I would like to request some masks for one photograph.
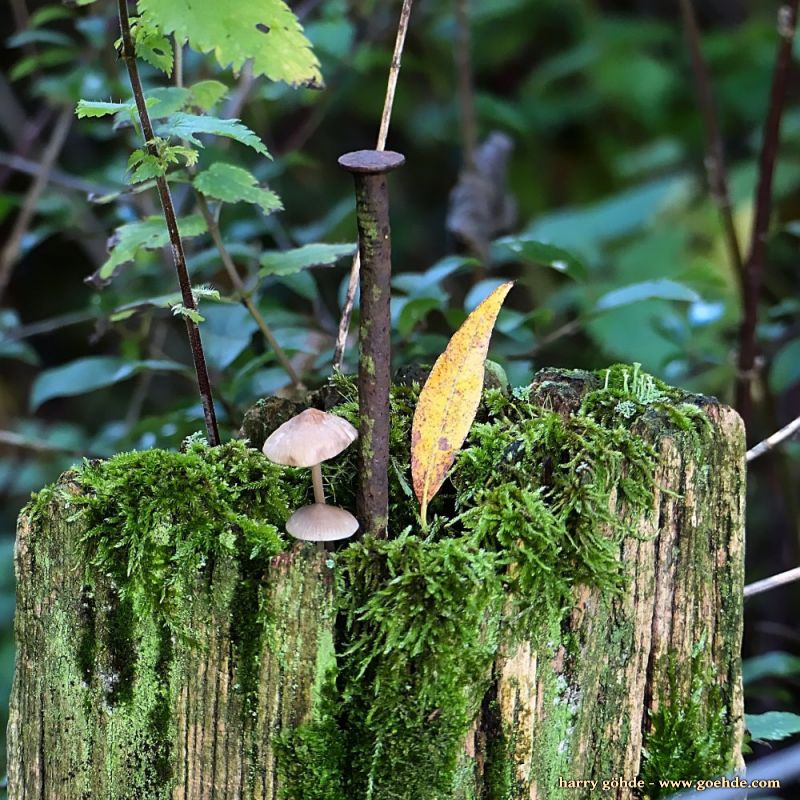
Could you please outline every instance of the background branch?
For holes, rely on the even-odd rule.
[[[752,408],[752,388],[757,350],[756,331],[758,316],[758,309],[763,279],[768,231],[772,208],[772,192],[774,171],[778,153],[781,121],[786,101],[792,64],[792,50],[798,10],[798,0],[793,0],[779,8],[778,19],[779,45],[774,69],[759,161],[758,178],[755,200],[755,215],[749,252],[744,271],[744,315],[739,334],[738,369],[736,391],[736,407],[747,424],[750,420]]]
[[[49,174],[60,154],[72,124],[73,112],[71,108],[64,107],[57,118],[53,131],[43,154],[40,166],[40,171],[32,183],[26,195],[8,238],[0,254],[0,302],[1,302],[11,276],[13,268],[18,259],[23,238],[35,216],[38,202],[49,180]]]
[[[403,0],[389,75],[377,141],[376,150],[384,150],[388,135],[404,45],[412,8],[413,0]],[[361,262],[359,249],[357,250],[352,262],[347,291],[342,310],[335,346],[333,362],[334,369],[341,369],[344,355],[356,291],[358,286]]]

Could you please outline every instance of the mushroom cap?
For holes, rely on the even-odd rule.
[[[336,456],[349,446],[358,436],[356,428],[343,418],[315,409],[309,408],[287,421],[273,432],[264,443],[263,450],[266,457],[275,463],[288,466],[310,467]]]
[[[295,538],[300,540],[321,542],[338,540],[350,537],[357,531],[359,524],[356,518],[349,512],[342,508],[325,504],[316,503],[301,508],[294,512],[287,522],[286,527],[287,532]]]

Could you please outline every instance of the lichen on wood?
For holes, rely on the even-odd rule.
[[[410,426],[419,383],[395,384],[390,401],[390,539],[366,537],[325,556],[291,545],[281,533],[287,515],[311,494],[306,471],[277,468],[241,442],[210,449],[195,441],[182,454],[151,451],[84,465],[41,494],[21,517],[17,551],[19,656],[9,737],[11,798],[123,798],[132,786],[143,800],[244,797],[281,800],[478,800],[590,796],[559,787],[560,779],[667,778],[669,769],[687,769],[702,777],[737,765],[743,729],[740,666],[744,446],[740,419],[714,401],[673,390],[632,367],[618,365],[605,372],[545,370],[525,390],[486,390],[479,414],[448,481],[431,504],[429,530],[421,533],[409,479]],[[337,504],[353,507],[356,455],[348,452],[325,466],[328,487]],[[358,409],[354,382],[339,375],[332,386],[310,399],[354,421]],[[680,765],[668,760],[677,739],[690,740]],[[271,424],[254,411],[249,422],[256,438]]]

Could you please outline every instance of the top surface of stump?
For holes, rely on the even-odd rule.
[[[393,170],[405,164],[405,156],[395,151],[365,150],[359,150],[344,154],[338,159],[338,163],[350,172],[358,174],[382,174]]]

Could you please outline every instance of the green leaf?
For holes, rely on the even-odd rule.
[[[272,191],[260,187],[252,174],[243,168],[230,164],[216,162],[209,169],[198,174],[194,180],[194,187],[204,195],[228,203],[234,203],[242,201],[259,205],[266,215],[283,208],[280,198]]]
[[[195,309],[188,308],[179,302],[172,307],[172,311],[173,315],[187,318],[196,324],[202,323],[206,319]]]
[[[701,299],[697,292],[683,284],[668,279],[660,279],[633,284],[610,291],[601,297],[595,304],[595,311],[603,311],[638,302],[644,300],[655,299],[674,300],[690,302],[695,302]]]
[[[525,237],[508,236],[494,241],[491,246],[491,256],[493,261],[497,263],[504,263],[510,261],[520,261],[549,267],[563,273],[576,280],[581,281],[585,280],[587,276],[587,268],[581,260],[571,253],[557,246]]]
[[[6,42],[6,46],[10,48],[22,47],[31,44],[47,44],[67,46],[71,46],[73,43],[69,36],[59,32],[47,29],[27,29],[19,32],[10,37]]]
[[[340,258],[354,255],[356,244],[326,244],[318,243],[305,245],[299,248],[285,251],[272,251],[263,254],[260,262],[261,266],[260,275],[289,275],[314,266],[331,266]]]
[[[79,119],[88,118],[95,118],[122,112],[133,113],[136,105],[132,102],[126,103],[95,101],[91,101],[80,99],[76,107],[76,114]]]
[[[172,44],[168,38],[158,31],[153,29],[141,21],[137,21],[134,28],[134,39],[136,55],[170,77],[172,73],[174,58]]]
[[[800,715],[788,712],[781,712],[773,711],[760,714],[745,714],[745,724],[753,739],[761,741],[778,741],[787,738],[800,732]]]
[[[192,103],[203,110],[207,112],[223,98],[228,93],[228,87],[219,81],[213,80],[206,80],[193,84],[190,88]]]
[[[30,408],[35,410],[45,402],[56,397],[73,396],[86,393],[115,384],[143,371],[184,371],[185,367],[177,362],[152,360],[130,361],[120,357],[102,356],[91,356],[73,361],[63,366],[46,370],[39,374],[31,389]]]
[[[61,19],[71,18],[73,14],[71,10],[67,9],[60,5],[47,5],[33,12],[30,17],[29,22],[29,27],[36,28],[45,25],[50,22]]]
[[[800,338],[789,342],[779,349],[771,365],[769,375],[769,382],[772,389],[776,394],[782,392],[800,380]]]
[[[247,60],[252,59],[254,74],[295,85],[319,86],[322,82],[319,64],[297,18],[283,0],[254,0],[244,3],[239,0],[215,0],[211,2],[194,2],[190,0],[139,0],[138,6],[143,17],[165,34],[173,34],[179,42],[188,42],[193,49],[205,53],[213,52],[221,66],[240,70]]]
[[[32,73],[38,69],[51,66],[55,66],[70,62],[80,56],[79,51],[73,47],[54,47],[20,60],[8,73],[10,80],[16,81]]]
[[[436,298],[426,297],[419,297],[410,299],[404,303],[397,317],[396,325],[398,333],[404,338],[409,336],[418,323],[422,321],[430,311],[441,307],[441,303]]]
[[[111,321],[120,321],[131,317],[139,310],[146,308],[172,308],[182,303],[182,293],[177,291],[162,295],[136,300],[117,307],[110,317]],[[201,301],[208,300],[219,302],[232,302],[221,297],[218,290],[206,285],[192,287],[192,293],[195,300],[195,304],[199,306]]]
[[[93,277],[102,283],[108,281],[119,266],[133,260],[139,248],[156,249],[169,245],[169,236],[164,219],[159,216],[151,216],[139,222],[125,224],[117,228],[113,237],[115,242],[108,259]],[[186,238],[199,235],[206,231],[206,223],[200,215],[193,215],[177,221],[182,238]]]
[[[237,119],[223,119],[210,116],[203,116],[179,112],[169,115],[158,127],[158,133],[162,136],[172,136],[187,140],[197,147],[203,147],[202,142],[196,138],[196,134],[209,134],[233,139],[252,148],[257,152],[267,157],[271,157],[261,139],[251,130]]]
[[[748,685],[765,678],[780,677],[792,677],[800,674],[800,657],[785,652],[773,651],[744,660],[742,667],[743,684]]]
[[[185,87],[159,87],[148,90],[147,105],[151,119],[163,118],[182,110],[191,102],[192,95],[190,90]]]

